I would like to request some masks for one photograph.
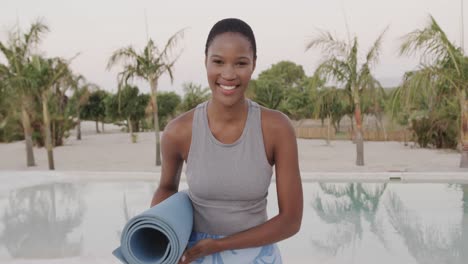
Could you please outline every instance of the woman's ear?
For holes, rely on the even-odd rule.
[[[256,67],[256,57],[253,61],[253,67],[252,72],[254,72]]]

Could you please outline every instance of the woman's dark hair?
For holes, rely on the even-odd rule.
[[[254,34],[250,26],[245,22],[239,19],[233,18],[228,18],[219,21],[214,25],[210,31],[206,42],[205,49],[205,56],[207,56],[208,48],[211,44],[214,38],[218,35],[228,32],[239,33],[248,39],[253,49],[254,58],[255,60],[257,56],[256,49],[256,43]]]

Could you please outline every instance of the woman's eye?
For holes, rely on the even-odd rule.
[[[248,64],[247,62],[238,62],[237,65],[242,66],[244,66]]]
[[[213,63],[217,64],[221,64],[224,63],[220,60],[213,60]]]

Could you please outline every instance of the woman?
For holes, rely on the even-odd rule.
[[[280,112],[261,107],[256,103],[245,98],[245,93],[256,64],[256,44],[254,35],[249,25],[238,19],[225,19],[216,23],[209,33],[205,49],[205,63],[209,85],[212,92],[211,99],[173,120],[166,126],[162,140],[162,155],[163,159],[160,184],[153,197],[152,207],[178,191],[181,170],[184,160],[186,164],[186,174],[189,188],[188,192],[194,207],[194,228],[188,248],[181,258],[181,263],[281,263],[281,257],[275,242],[288,238],[298,232],[301,224],[303,204],[302,188],[298,163],[297,145],[294,131],[287,117]],[[267,194],[273,170],[275,166],[279,214],[268,220],[266,212]]]

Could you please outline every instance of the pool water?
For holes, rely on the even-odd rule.
[[[461,184],[419,183],[415,184],[389,183],[308,183],[303,183],[304,193],[304,213],[301,230],[297,235],[278,244],[282,253],[284,263],[411,263],[468,263],[468,185]],[[128,219],[148,208],[157,183],[141,181],[135,182],[121,181],[117,182],[94,182],[86,183],[58,182],[17,189],[0,195],[0,263],[119,263],[110,253],[118,246],[122,227]],[[268,200],[268,211],[270,218],[278,212],[275,184],[271,184]],[[181,183],[181,189],[187,188],[186,183]]]

